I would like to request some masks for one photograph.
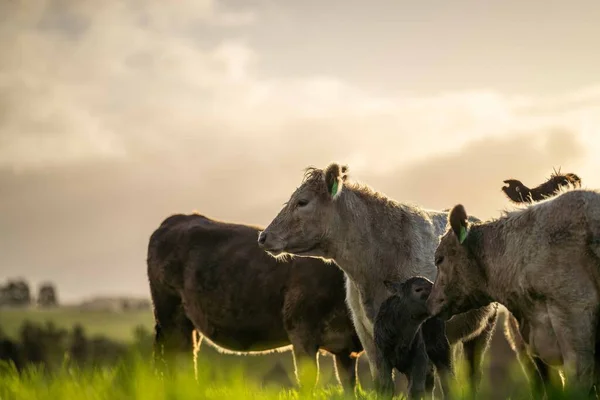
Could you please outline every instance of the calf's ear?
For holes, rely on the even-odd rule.
[[[340,165],[336,163],[331,163],[326,169],[324,175],[326,185],[329,193],[334,200],[341,193],[343,185],[347,178],[348,168],[346,165]]]
[[[461,244],[464,242],[468,234],[468,217],[465,209],[462,204],[457,204],[459,205],[454,206],[450,212],[449,217],[451,228]]]

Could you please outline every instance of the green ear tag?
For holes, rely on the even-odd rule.
[[[335,196],[338,190],[338,182],[339,181],[335,180],[332,186],[331,191],[331,195],[334,196]]]
[[[466,238],[467,236],[467,229],[463,226],[461,226],[459,237],[459,243],[462,244]]]

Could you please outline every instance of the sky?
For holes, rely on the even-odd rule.
[[[21,276],[35,285],[48,279],[56,283],[61,300],[74,301],[99,295],[147,296],[146,255],[149,236],[168,215],[196,210],[211,218],[266,226],[300,183],[305,166],[324,167],[332,161],[348,164],[351,177],[396,199],[442,210],[462,201],[468,212],[485,220],[510,206],[500,190],[503,179],[516,178],[533,187],[550,176],[554,168],[579,174],[585,187],[600,188],[600,77],[600,3],[595,0],[561,1],[395,1],[189,0],[26,1],[0,2],[0,280]]]

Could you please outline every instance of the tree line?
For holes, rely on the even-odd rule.
[[[4,285],[0,285],[0,306],[19,307],[31,306],[35,304],[41,307],[55,307],[59,304],[56,286],[51,282],[42,282],[38,287],[37,296],[33,296],[29,283],[20,277],[15,279],[8,279]]]

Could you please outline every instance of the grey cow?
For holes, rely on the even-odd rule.
[[[326,169],[308,168],[301,186],[292,194],[288,202],[275,218],[259,236],[259,245],[273,255],[289,254],[333,260],[346,273],[346,297],[356,329],[368,359],[371,372],[379,392],[389,392],[393,384],[391,372],[386,364],[376,359],[373,332],[373,325],[379,307],[389,294],[384,285],[384,280],[401,281],[416,275],[424,276],[434,281],[436,274],[434,252],[447,223],[447,212],[425,210],[411,205],[399,203],[365,186],[347,182],[347,167],[332,162]],[[447,335],[451,344],[463,343],[471,371],[471,383],[476,386],[478,382],[482,356],[488,344],[497,319],[497,304],[486,304],[479,308],[457,316],[446,323]]]
[[[600,372],[595,355],[597,336],[598,311],[600,306],[600,192],[575,189],[517,211],[510,212],[498,219],[483,223],[471,224],[462,205],[456,205],[449,214],[450,228],[443,236],[435,253],[435,262],[439,271],[427,305],[433,315],[449,316],[494,302],[500,302],[514,315],[532,352],[549,365],[563,366],[566,377],[565,387],[589,390],[597,378],[594,373]]]

